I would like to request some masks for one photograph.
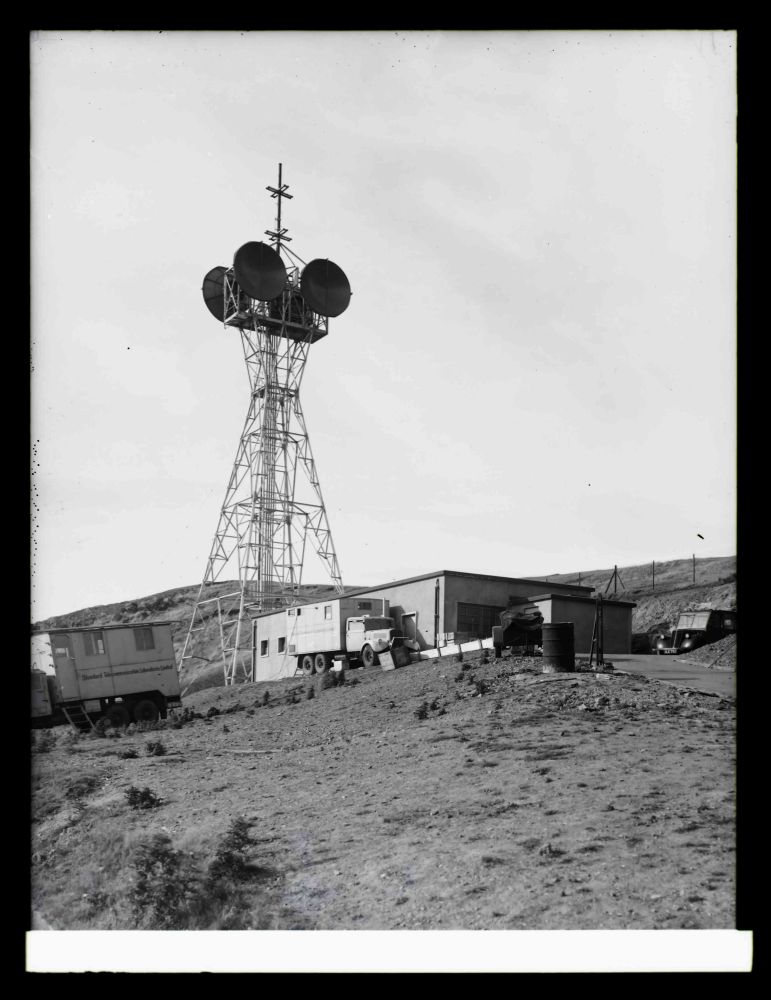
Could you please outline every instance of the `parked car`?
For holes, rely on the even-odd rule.
[[[661,635],[656,642],[656,653],[660,655],[675,655],[691,651],[702,646],[707,645],[736,632],[736,610],[712,610],[681,612],[676,627],[671,636]]]

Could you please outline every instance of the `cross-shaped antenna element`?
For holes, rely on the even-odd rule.
[[[269,236],[272,243],[274,243],[277,251],[280,252],[282,237],[285,242],[291,242],[291,238],[285,235],[289,231],[281,228],[281,212],[282,198],[286,198],[291,199],[293,196],[287,193],[288,185],[282,183],[282,165],[280,162],[278,172],[278,187],[266,186],[266,190],[271,191],[271,197],[277,199],[277,214],[276,227],[275,231],[270,231],[266,230],[265,234]]]

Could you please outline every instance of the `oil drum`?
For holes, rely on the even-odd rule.
[[[542,634],[542,673],[569,672],[575,672],[574,629],[574,622],[564,622],[560,623],[545,623],[541,626]]]

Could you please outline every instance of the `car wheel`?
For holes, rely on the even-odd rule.
[[[111,726],[116,728],[128,726],[131,720],[128,710],[123,704],[113,704],[108,708],[104,714],[104,718],[110,722]]]
[[[303,674],[310,677],[314,671],[314,659],[312,655],[307,654],[302,657],[301,663]]]
[[[156,722],[159,717],[159,710],[155,702],[150,699],[141,699],[135,706],[133,711],[134,721],[138,723],[141,722]]]
[[[315,671],[318,674],[322,674],[327,671],[329,664],[329,657],[324,653],[319,653],[315,655],[314,661]]]
[[[362,662],[364,667],[371,667],[375,665],[377,661],[375,653],[370,645],[365,645],[362,651],[361,656]]]

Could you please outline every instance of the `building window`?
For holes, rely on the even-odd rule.
[[[268,656],[268,640],[260,640],[260,656]]]
[[[356,605],[356,610],[372,610],[372,601],[359,601]]]
[[[278,653],[284,653],[286,648],[286,637],[278,637]]]
[[[287,612],[288,616],[295,616],[296,614],[296,609],[292,608],[289,608]]]
[[[96,632],[84,632],[83,635],[86,656],[100,655],[104,655],[105,650],[102,631]]]
[[[486,638],[492,636],[492,626],[500,624],[500,615],[505,609],[501,607],[487,606],[458,602],[457,609],[457,632],[465,633],[474,638]]]
[[[153,631],[151,627],[142,627],[134,629],[135,646],[137,651],[155,650]]]
[[[331,605],[324,607],[324,620],[332,620],[332,609]]]

